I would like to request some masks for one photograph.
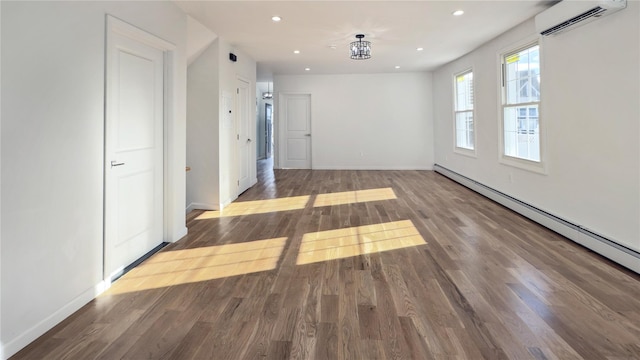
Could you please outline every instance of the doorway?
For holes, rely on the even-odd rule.
[[[273,113],[272,104],[266,103],[265,106],[265,158],[269,159],[272,157],[273,147],[273,122],[272,115]]]
[[[107,24],[105,115],[104,250],[104,279],[110,281],[120,276],[128,266],[164,242],[164,178],[165,174],[164,157],[165,88],[167,65],[165,58],[174,46],[138,28],[108,15]]]
[[[311,141],[311,94],[281,94],[279,102],[279,120],[278,125],[282,129],[280,133],[284,141],[280,142],[281,155],[279,155],[280,163],[283,168],[304,169],[311,169],[312,164]]]
[[[252,137],[255,135],[255,127],[252,127],[250,123],[251,119],[250,114],[251,93],[248,81],[238,77],[237,82],[237,91],[236,104],[237,108],[236,113],[237,145],[238,187],[237,195],[247,190],[252,184],[252,174],[256,174],[251,168],[255,169],[255,159],[251,154],[255,154],[255,150]],[[251,133],[250,129],[253,129],[253,135]]]

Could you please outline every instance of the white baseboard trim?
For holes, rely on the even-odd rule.
[[[78,310],[91,301],[106,289],[105,281],[101,282],[88,289],[64,306],[52,314],[6,344],[3,344],[4,357],[0,357],[2,359],[9,358],[31,343]]]
[[[219,205],[219,209],[223,209],[233,202],[233,201],[238,198],[236,197],[233,199],[228,199],[223,202]]]
[[[214,205],[210,204],[200,203],[190,203],[188,207],[186,209],[186,214],[187,214],[194,210],[219,210],[219,206]]]
[[[180,240],[188,234],[188,229],[185,225],[185,227],[181,228],[179,232],[176,235],[172,242],[176,242]]]
[[[639,274],[640,274],[640,253],[625,247],[601,235],[595,233],[582,226],[574,224],[566,220],[507,195],[478,182],[439,165],[435,163],[434,168],[435,171],[484,196],[512,210],[549,229]]]

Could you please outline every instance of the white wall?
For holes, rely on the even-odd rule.
[[[639,2],[628,2],[627,9],[557,36],[543,38],[541,43],[542,79],[541,121],[544,127],[546,174],[540,174],[501,164],[498,160],[499,148],[499,93],[498,52],[535,34],[533,20],[524,23],[469,54],[438,69],[434,74],[435,131],[436,140],[436,163],[604,236],[636,251],[640,250],[640,149],[638,144],[640,111],[638,100],[640,96],[640,35]],[[477,139],[477,158],[455,154],[453,143],[452,89],[453,74],[470,67],[474,70],[475,120]]]
[[[216,34],[199,22],[190,16],[187,15],[187,55],[188,65],[191,65],[211,44],[217,37],[217,34]]]
[[[242,78],[249,83],[249,110],[248,115],[250,127],[247,134],[256,134],[255,121],[256,113],[255,108],[256,90],[256,64],[255,60],[223,39],[220,40],[220,91],[234,96],[238,87],[238,78]],[[237,180],[239,179],[239,168],[237,164],[236,149],[237,145],[236,134],[230,127],[222,127],[220,142],[220,186],[221,202],[224,206],[237,198],[238,194]],[[252,141],[249,153],[250,157],[251,171],[249,175],[252,184],[256,184],[256,142]],[[237,57],[237,61],[232,63],[229,59],[229,53],[234,53]],[[234,105],[235,114],[238,114],[237,104]],[[237,119],[234,115],[233,120],[237,127]]]
[[[243,52],[232,47],[225,39],[219,37],[188,67],[187,154],[187,162],[192,169],[187,176],[187,192],[186,203],[188,212],[194,209],[220,209],[237,197],[238,169],[235,158],[235,146],[237,146],[235,124],[225,124],[226,117],[223,101],[224,96],[235,99],[238,76],[250,82],[250,98],[255,100],[256,62]],[[252,178],[256,178],[255,161],[255,141],[253,145],[251,164],[254,164]],[[249,112],[250,119],[255,119],[255,104],[252,100]],[[229,57],[230,51],[237,55],[237,62],[230,62]],[[250,134],[255,134],[255,123],[251,122]],[[232,110],[235,116],[235,105]]]
[[[202,209],[217,209],[220,202],[219,181],[219,144],[217,140],[219,136],[218,116],[219,112],[219,40],[215,40],[188,68],[187,95],[187,165],[191,167],[191,171],[187,173],[187,182],[186,199],[187,211],[197,208]]]
[[[400,73],[394,74],[322,75],[274,76],[274,91],[276,99],[281,93],[300,93],[311,94],[312,153],[312,168],[317,169],[431,169],[434,162],[434,145],[432,111],[432,77],[430,73]],[[279,109],[274,109],[274,120],[278,137],[281,128],[277,122]],[[280,160],[281,153],[276,153],[276,159]],[[279,138],[274,146],[278,149]],[[274,104],[280,103],[275,99]]]
[[[171,2],[2,2],[1,24],[2,28],[2,108],[1,161],[2,167],[1,228],[1,333],[5,356],[11,355],[94,297],[102,281],[103,251],[104,78],[105,14],[111,14],[177,45],[173,66],[173,100],[170,106],[172,120],[168,125],[168,183],[170,187],[166,240],[175,241],[186,233],[184,211],[185,189],[186,29],[186,16]]]

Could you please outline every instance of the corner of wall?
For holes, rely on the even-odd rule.
[[[219,161],[218,156],[219,151],[216,145],[218,141],[219,101],[214,100],[219,98],[219,38],[212,42],[192,64],[188,69],[187,97],[187,139],[186,143],[187,153],[187,164],[191,169],[187,176],[186,184],[187,194],[185,204],[217,204],[219,197],[217,174]]]
[[[197,20],[186,14],[187,20],[187,66],[191,65],[213,42],[217,38],[217,34],[216,34],[202,24]]]

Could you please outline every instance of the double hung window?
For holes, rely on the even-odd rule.
[[[514,51],[506,53],[502,56],[503,96],[502,109],[502,124],[504,156],[522,159],[539,163],[541,159],[539,105],[540,107],[540,56],[539,45],[535,43]]]
[[[455,76],[455,132],[455,147],[468,150],[474,150],[475,139],[474,128],[474,114],[473,109],[474,105],[473,90],[473,73],[471,69]]]

